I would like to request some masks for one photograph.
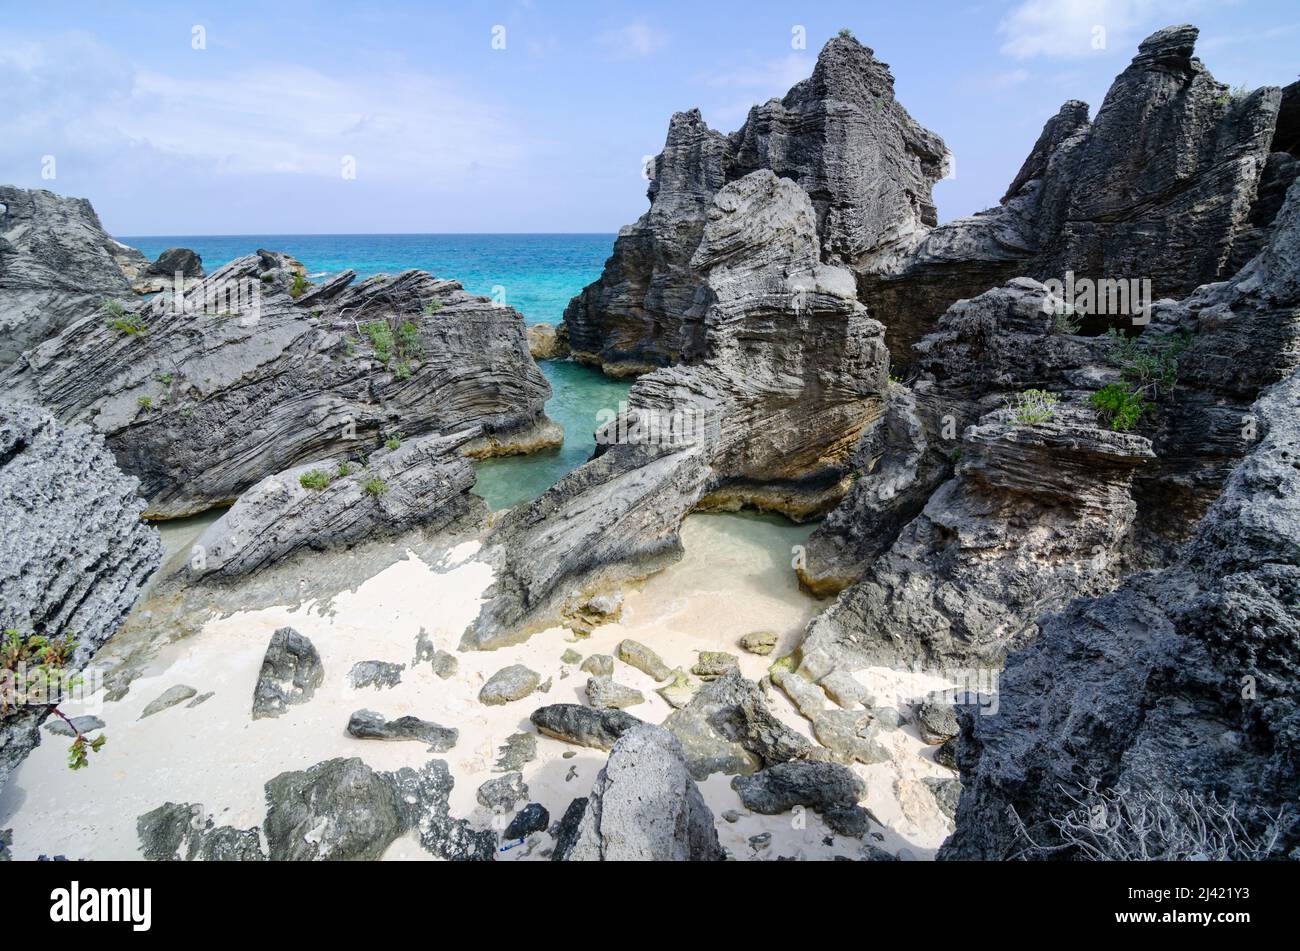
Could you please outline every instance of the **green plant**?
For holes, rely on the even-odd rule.
[[[422,312],[427,316],[431,316],[441,310],[443,305],[438,299],[432,299],[427,302]]]
[[[120,302],[110,299],[105,299],[101,305],[101,312],[108,318],[106,324],[109,328],[132,336],[146,334],[146,328],[142,317],[138,314],[128,312]]]
[[[329,474],[320,470],[313,469],[299,477],[300,484],[305,488],[319,491],[327,487],[332,480]]]
[[[373,476],[363,481],[363,487],[366,492],[374,496],[379,497],[389,489],[383,479]]]
[[[949,461],[954,465],[959,462],[962,454],[962,448],[958,447],[953,449],[949,455]]]
[[[340,463],[337,472],[336,478],[344,478],[351,474],[352,470],[351,465],[346,461]]]
[[[852,30],[846,27],[839,30],[837,35],[842,38],[853,38],[854,36]]]
[[[1191,337],[1187,333],[1147,335],[1132,338],[1112,328],[1108,333],[1108,355],[1119,370],[1122,378],[1136,393],[1158,400],[1163,390],[1171,390],[1177,385],[1181,355],[1190,343]]]
[[[159,382],[165,385],[170,385],[173,378],[172,374],[162,374],[158,379]]]
[[[400,438],[396,436],[391,436],[385,440],[384,445],[387,450],[395,450],[399,448],[401,444]]]
[[[1006,406],[1013,411],[1014,422],[1018,425],[1031,425],[1044,422],[1054,417],[1055,409],[1059,401],[1055,395],[1047,391],[1036,389],[1027,389],[1013,398],[1007,398]]]
[[[368,337],[378,359],[386,366],[392,358],[394,345],[394,339],[392,329],[387,320],[376,320],[361,325],[361,329]]]
[[[1063,309],[1056,312],[1053,319],[1053,333],[1063,335],[1076,335],[1082,327],[1082,321],[1070,310]]]
[[[74,739],[69,749],[68,764],[70,769],[77,770],[89,765],[89,755],[100,751],[106,743],[106,736],[102,734],[92,741],[82,734],[71,719],[59,709],[58,703],[65,693],[81,683],[81,677],[67,674],[67,667],[75,652],[76,640],[67,636],[51,638],[41,635],[21,635],[16,629],[7,628],[0,640],[0,718],[7,716],[23,703],[31,702],[33,696],[37,696],[50,713],[62,719],[73,732]]]
[[[300,269],[294,272],[291,285],[289,292],[291,297],[296,299],[301,296],[310,285],[310,283],[307,279],[304,271]]]
[[[138,397],[138,406],[142,409],[147,410],[152,407],[152,398],[146,395]]]
[[[377,357],[387,369],[391,364],[394,375],[398,380],[410,377],[413,372],[413,361],[423,355],[423,349],[418,325],[409,320],[402,322],[395,332],[388,320],[376,320],[361,325],[361,329],[369,339]]]
[[[1149,406],[1138,393],[1129,390],[1121,384],[1110,384],[1090,397],[1091,404],[1098,412],[1104,422],[1108,423],[1113,431],[1129,431],[1134,429],[1144,412],[1148,410]]]

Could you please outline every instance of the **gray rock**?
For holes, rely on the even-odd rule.
[[[620,710],[597,710],[578,704],[553,704],[535,710],[530,716],[530,720],[540,733],[554,738],[586,747],[604,750],[611,749],[619,737],[628,730],[643,723],[639,718]]]
[[[164,277],[169,278],[179,273],[186,278],[202,278],[204,274],[201,257],[194,251],[184,248],[171,248],[165,250],[150,264],[143,271],[144,276]]]
[[[377,689],[391,689],[399,684],[406,665],[376,660],[355,663],[348,675],[348,682],[355,690],[370,687]]]
[[[749,837],[748,843],[755,852],[765,850],[770,847],[772,835],[770,832],[765,832]]]
[[[641,671],[656,681],[666,680],[671,674],[671,670],[654,650],[641,643],[631,639],[625,639],[618,644],[616,651],[618,659]]]
[[[675,735],[683,748],[688,768],[693,778],[701,782],[714,772],[751,773],[765,766],[810,756],[814,746],[771,714],[756,685],[742,677],[738,668],[731,667],[719,678],[701,688],[686,707],[671,714],[662,724]]]
[[[941,744],[954,737],[960,732],[955,708],[951,703],[933,702],[925,702],[917,706],[918,727],[922,740],[928,744],[935,745]]]
[[[600,771],[579,824],[576,840],[565,856],[567,861],[716,861],[724,858],[711,813],[687,771],[678,741],[666,730],[645,724],[629,731],[617,741],[604,768]]]
[[[386,720],[382,714],[368,710],[362,710],[352,713],[346,728],[348,734],[356,739],[401,740],[414,740],[428,744],[428,752],[443,753],[454,747],[458,739],[458,731],[412,716],[404,716],[392,721]]]
[[[718,651],[700,651],[696,662],[690,671],[704,681],[708,682],[716,679],[728,670],[738,669],[738,658],[734,654]]]
[[[11,849],[13,840],[13,834],[11,829],[7,830],[0,830],[0,862],[5,862],[12,861]]]
[[[454,655],[442,650],[436,650],[430,660],[435,674],[441,679],[445,680],[450,678],[458,672],[458,660]]]
[[[486,705],[500,705],[524,698],[539,688],[541,681],[540,675],[523,665],[515,664],[499,670],[488,679],[479,692],[479,701]]]
[[[656,688],[656,692],[674,709],[683,709],[689,704],[700,688],[700,683],[691,677],[681,668],[676,668],[671,673],[671,682],[661,687]]]
[[[957,749],[958,741],[957,737],[953,737],[936,748],[934,756],[935,762],[952,770],[957,770]]]
[[[744,635],[740,640],[740,647],[747,652],[764,656],[771,654],[778,642],[778,635],[774,632],[754,632]]]
[[[59,333],[68,325],[87,314],[97,314],[106,299],[123,300],[130,298],[130,286],[118,258],[132,251],[108,236],[88,200],[58,196],[49,191],[0,186],[0,369],[14,361],[24,351]]]
[[[529,803],[515,815],[504,832],[502,837],[503,841],[510,841],[522,839],[533,832],[538,832],[548,829],[550,818],[548,811],[538,803]]]
[[[838,763],[806,761],[791,761],[774,765],[751,775],[734,776],[730,785],[740,796],[745,808],[766,815],[780,814],[801,805],[819,812],[854,807],[866,794],[866,784],[848,768]]]
[[[580,670],[596,676],[612,676],[614,669],[614,658],[608,655],[600,654],[593,654],[586,658],[580,666]]]
[[[859,805],[826,808],[821,814],[827,825],[836,833],[852,838],[861,838],[869,831],[871,820],[870,812]]]
[[[42,410],[0,400],[0,575],[0,628],[23,632],[75,632],[76,645],[68,668],[79,672],[106,641],[116,633],[163,556],[158,531],[140,521],[143,506],[136,493],[137,480],[122,475],[100,439],[83,426],[61,424]],[[0,722],[0,788],[13,768],[40,742],[39,729],[49,712],[42,704],[13,711]],[[0,262],[9,259],[0,251]],[[9,265],[0,263],[0,274]]]
[[[216,695],[214,691],[210,691],[198,695],[186,704],[187,709],[198,707]]]
[[[937,804],[942,812],[950,819],[954,819],[962,789],[960,780],[953,778],[924,777],[922,781],[934,795]]]
[[[267,857],[263,851],[258,827],[240,831],[230,826],[217,826],[201,805],[167,803],[139,817],[137,821],[137,830],[144,859],[151,861],[265,861]]]
[[[586,696],[591,706],[599,710],[620,709],[643,703],[645,699],[644,695],[638,690],[615,683],[609,676],[589,678],[586,687]]]
[[[5,389],[22,399],[49,407],[61,418],[86,421],[104,438],[126,472],[139,477],[151,517],[178,517],[230,502],[264,479],[315,462],[375,452],[399,428],[407,441],[484,426],[484,435],[462,451],[482,455],[554,446],[553,426],[542,411],[551,389],[528,353],[522,318],[517,312],[464,292],[459,284],[415,270],[356,282],[351,271],[292,296],[302,264],[280,253],[261,251],[232,261],[186,290],[180,303],[170,293],[133,306],[128,318],[144,330],[134,334],[108,325],[95,306],[78,314],[75,322],[28,353],[4,373]]]
[[[55,718],[47,721],[44,726],[45,730],[55,735],[71,738],[78,733],[87,734],[104,728],[105,722],[98,717],[86,715],[71,718],[71,726],[62,719]]]
[[[511,772],[520,770],[527,763],[535,759],[537,754],[537,740],[535,735],[531,733],[522,732],[511,735],[507,738],[504,745],[498,748],[498,758],[494,766],[494,771],[501,772]]]
[[[281,716],[288,706],[304,703],[310,700],[323,681],[324,673],[320,656],[311,640],[288,626],[275,631],[270,639],[255,688],[252,711],[253,719]]]
[[[561,656],[562,663],[570,665],[580,664],[583,659],[582,655],[578,652],[570,648],[565,650]]]
[[[477,790],[476,797],[479,803],[493,812],[500,814],[511,810],[516,802],[528,799],[528,786],[523,782],[522,773],[515,771],[484,782]]]
[[[198,691],[194,688],[184,684],[172,686],[146,705],[141,714],[140,719],[148,717],[174,706],[195,696]]]

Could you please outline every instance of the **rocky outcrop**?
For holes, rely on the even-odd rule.
[[[680,745],[672,734],[661,728],[645,724],[628,732],[617,741],[604,768],[599,772],[571,846],[566,846],[565,861],[716,861],[724,858],[711,812],[686,768]]]
[[[143,505],[136,494],[137,480],[122,474],[101,440],[83,425],[62,425],[41,409],[0,401],[0,579],[0,630],[13,629],[23,636],[71,637],[77,644],[69,667],[79,671],[117,630],[133,606],[145,582],[162,561],[162,548],[157,531],[140,522]],[[20,706],[0,718],[0,787],[10,772],[39,742],[39,728],[49,711],[42,706]]]
[[[899,364],[907,363],[909,347],[932,329],[936,317],[959,299],[971,297],[1014,276],[1064,280],[1067,271],[1093,279],[1151,279],[1154,298],[1185,296],[1198,286],[1230,275],[1240,260],[1233,255],[1236,241],[1267,222],[1250,220],[1272,146],[1282,92],[1270,86],[1238,98],[1193,56],[1197,28],[1179,25],[1158,31],[1143,42],[1131,64],[1118,76],[1092,122],[1085,104],[1071,100],[1048,123],[999,207],[934,228],[905,249],[897,245],[864,257],[855,264],[862,299],[888,329],[888,342]],[[1259,234],[1244,239],[1259,246]]]
[[[566,476],[534,502],[510,510],[487,538],[483,555],[498,568],[491,599],[463,638],[464,647],[487,647],[516,640],[561,618],[581,616],[584,605],[623,578],[645,576],[678,556],[680,521],[695,508],[767,507],[800,520],[826,512],[844,493],[848,457],[864,425],[879,413],[888,370],[880,329],[854,298],[851,274],[821,263],[812,202],[793,182],[760,170],[723,188],[717,195],[693,265],[705,279],[695,305],[709,337],[710,359],[696,366],[667,368],[640,378],[630,391],[627,410],[598,434],[598,457]]]
[[[48,406],[59,418],[85,420],[104,436],[126,472],[138,476],[152,516],[178,517],[232,501],[263,478],[319,459],[360,458],[390,440],[483,427],[487,453],[508,452],[514,444],[532,445],[539,430],[551,428],[542,408],[551,390],[529,355],[520,314],[464,292],[458,283],[415,271],[373,277],[355,285],[351,271],[316,286],[306,284],[299,264],[286,256],[264,251],[235,260],[177,297],[165,294],[109,320],[93,312],[22,357],[5,376],[5,386],[14,396]]]
[[[0,369],[13,362],[24,351],[57,334],[84,315],[98,312],[107,300],[126,300],[132,293],[120,262],[133,251],[107,235],[88,200],[60,196],[48,191],[0,186]]]
[[[1166,805],[1184,828],[1191,817],[1179,808],[1181,794],[1231,807],[1240,823],[1238,859],[1251,852],[1300,858],[1300,830],[1294,810],[1298,774],[1294,749],[1299,720],[1296,640],[1300,616],[1300,374],[1270,388],[1254,406],[1260,441],[1233,474],[1181,558],[1164,571],[1139,574],[1107,596],[1077,600],[1042,621],[1042,634],[1033,644],[1009,657],[995,716],[964,709],[958,759],[964,788],[953,833],[941,857],[998,859],[1014,855],[1030,857],[1091,855],[1059,823],[1073,813],[1101,809],[1106,825],[1082,840],[1102,855],[1119,856],[1121,848],[1136,848],[1125,818],[1129,804]],[[1224,826],[1201,808],[1209,832],[1196,846],[1211,855]],[[1150,857],[1189,858],[1192,852],[1159,852],[1168,840],[1152,835]]]
[[[187,568],[190,577],[228,580],[241,577],[303,549],[341,548],[379,538],[395,536],[421,526],[437,532],[465,520],[481,518],[486,513],[485,504],[470,492],[476,478],[471,462],[456,451],[482,432],[477,427],[447,436],[432,435],[399,443],[394,449],[383,448],[369,455],[364,465],[350,463],[345,456],[319,459],[268,477],[247,490],[221,518],[204,531],[191,550]]]
[[[826,262],[850,264],[864,255],[909,239],[936,222],[930,187],[944,174],[947,156],[942,140],[917,124],[894,98],[892,75],[873,53],[849,36],[833,38],[822,51],[811,77],[795,85],[784,98],[753,107],[742,128],[728,137],[708,128],[697,109],[672,116],[664,149],[648,169],[650,210],[620,233],[600,280],[586,288],[566,309],[563,328],[575,358],[601,367],[613,375],[632,374],[679,362],[696,362],[709,355],[708,331],[692,301],[701,279],[694,256],[702,239],[713,197],[726,185],[762,169],[795,182],[811,197],[821,252]]]
[[[141,854],[148,861],[266,861],[261,844],[260,831],[257,827],[242,830],[229,826],[217,826],[201,804],[169,802],[137,818],[137,827]]]
[[[162,252],[154,261],[141,264],[128,264],[123,267],[131,281],[131,288],[137,294],[174,293],[184,290],[205,276],[201,258],[196,252],[185,248],[171,248]]]

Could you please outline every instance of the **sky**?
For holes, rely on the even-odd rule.
[[[671,113],[699,106],[710,126],[728,132],[740,127],[750,105],[778,96],[810,72],[823,42],[845,27],[892,67],[898,99],[918,121],[943,137],[955,158],[955,175],[934,189],[942,221],[996,204],[1047,120],[1066,99],[1082,99],[1095,109],[1144,36],[1165,25],[1190,21],[1202,28],[1197,53],[1220,81],[1249,87],[1290,84],[1300,73],[1300,4],[1293,0],[988,0],[981,2],[661,0],[655,4],[569,0],[494,2],[279,2],[49,3],[3,0],[0,21],[0,182],[90,198],[109,232],[121,235],[500,232],[614,232],[646,209],[642,159],[661,150]]]

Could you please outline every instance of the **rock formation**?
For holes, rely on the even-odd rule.
[[[11,628],[24,637],[34,634],[75,639],[76,646],[70,667],[79,671],[116,631],[133,606],[145,582],[161,562],[162,548],[157,531],[140,522],[143,505],[136,494],[137,480],[122,474],[100,438],[83,425],[62,425],[41,409],[2,401],[0,405],[0,585],[0,632]],[[50,711],[47,706],[19,706],[0,717],[0,787],[14,767],[39,743],[38,729]]]
[[[664,150],[648,169],[650,209],[634,224],[622,229],[600,280],[586,288],[566,309],[563,328],[574,357],[616,375],[637,373],[678,362],[696,362],[708,355],[707,329],[692,302],[701,278],[694,257],[703,236],[713,198],[726,185],[763,168],[797,183],[811,197],[823,260],[850,265],[860,257],[907,240],[937,223],[930,188],[945,172],[947,154],[941,139],[918,125],[893,97],[893,76],[872,52],[849,36],[832,38],[822,51],[811,77],[795,85],[786,96],[753,108],[742,128],[728,137],[708,128],[697,109],[672,116]]]
[[[615,743],[605,767],[600,771],[577,828],[573,844],[564,848],[567,861],[718,861],[724,857],[710,811],[686,767],[680,746],[673,735],[660,727],[644,725],[627,732]]]
[[[583,607],[620,579],[647,575],[678,555],[680,522],[692,509],[755,505],[802,519],[823,513],[842,497],[848,455],[864,424],[879,414],[888,371],[880,329],[855,299],[851,274],[821,263],[812,202],[794,183],[762,169],[726,186],[716,195],[692,267],[705,279],[696,296],[697,318],[707,330],[709,359],[697,366],[668,368],[643,376],[630,391],[627,410],[598,435],[598,457],[563,478],[537,500],[508,511],[487,539],[484,554],[498,569],[491,599],[462,639],[465,647],[490,647],[518,639],[563,617],[583,617]]]
[[[179,517],[232,501],[263,478],[311,461],[369,453],[391,438],[453,432],[481,424],[484,443],[463,450],[490,454],[538,444],[539,434],[554,429],[541,408],[551,389],[529,355],[521,315],[464,292],[459,284],[416,271],[376,276],[355,285],[350,271],[317,286],[305,285],[300,265],[283,255],[261,252],[235,260],[186,290],[181,300],[163,296],[112,319],[91,311],[59,335],[25,354],[5,376],[5,386],[18,397],[45,405],[63,419],[85,420],[104,436],[125,471],[138,477],[152,517]]]
[[[130,287],[121,265],[134,251],[107,235],[90,203],[84,199],[63,197],[44,190],[29,190],[0,185],[0,369],[13,362],[24,351],[53,336],[89,313],[97,313],[106,300],[124,300],[131,297]]]

